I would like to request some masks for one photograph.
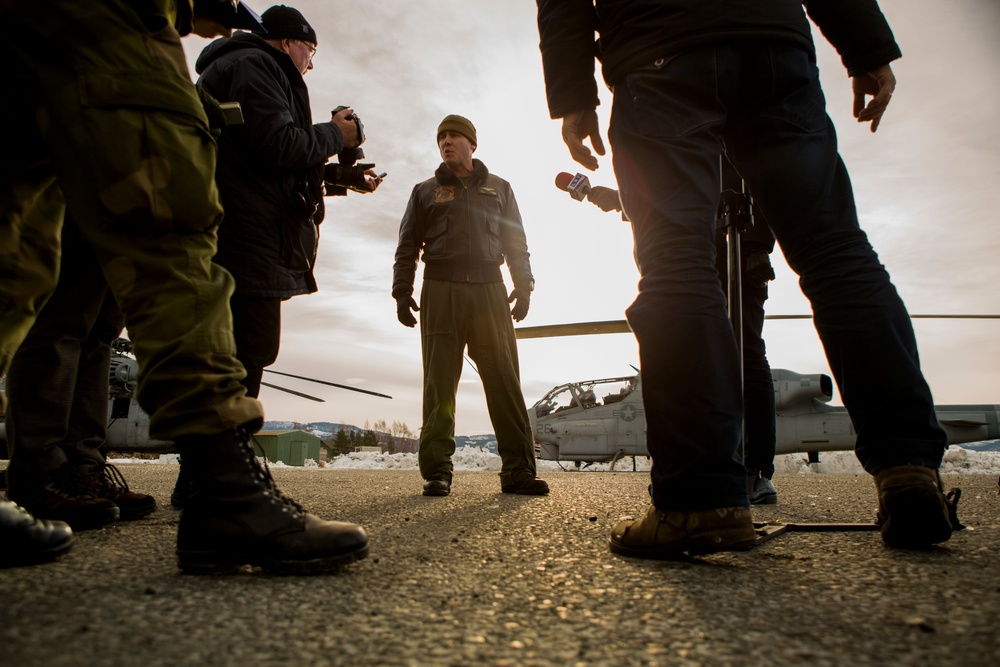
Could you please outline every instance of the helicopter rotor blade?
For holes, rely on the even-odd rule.
[[[481,374],[476,366],[468,355],[463,355],[465,359],[473,370],[479,375],[481,376]]]
[[[264,372],[272,373],[278,375],[304,380],[316,383],[343,389],[357,392],[384,398],[391,399],[392,397],[387,395],[368,390],[358,388],[350,386],[298,375],[280,372],[264,368]]]
[[[515,329],[516,339],[527,339],[566,336],[626,333],[632,332],[626,320],[611,320],[607,321],[584,322],[526,327],[519,327]],[[1000,319],[1000,314],[910,314],[911,319]],[[812,315],[765,315],[765,320],[805,320],[812,319]]]
[[[587,322],[526,327],[519,327],[515,329],[517,339],[543,338],[548,337],[618,333],[630,333],[631,330],[625,320],[614,320],[610,321]]]
[[[307,394],[283,387],[264,382],[262,380],[261,385],[311,400],[318,402],[325,402],[325,400],[317,397],[312,396]]]

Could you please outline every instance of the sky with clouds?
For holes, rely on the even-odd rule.
[[[401,421],[417,432],[421,419],[421,367],[419,333],[397,323],[390,287],[398,225],[413,185],[431,176],[440,161],[435,142],[436,126],[445,115],[458,112],[475,122],[480,140],[476,156],[513,186],[524,222],[537,286],[525,326],[620,319],[637,293],[630,230],[618,217],[572,199],[552,184],[557,173],[583,171],[572,162],[546,109],[533,2],[448,0],[366,3],[331,0],[299,0],[290,4],[301,10],[320,36],[314,69],[306,77],[315,121],[324,121],[338,104],[352,105],[366,125],[366,157],[389,175],[376,194],[329,199],[316,272],[320,292],[284,303],[281,353],[272,369],[351,385],[393,396],[388,400],[267,374],[264,380],[326,399],[320,404],[264,387],[261,396],[269,419],[354,423]],[[861,222],[912,314],[1000,314],[1000,216],[993,198],[1000,189],[1000,76],[1000,4],[993,0],[883,0],[881,4],[904,54],[893,66],[899,85],[877,134],[852,119],[850,83],[837,55],[815,29],[822,83],[854,186]],[[1000,403],[1000,320],[919,320],[914,321],[923,365],[937,403]],[[614,335],[524,340],[519,343],[523,392],[529,406],[555,385],[568,381],[629,375],[639,359],[631,334]],[[830,372],[810,321],[768,321],[764,333],[772,366],[807,373]],[[492,433],[479,376],[467,365],[459,390],[457,434]],[[777,250],[773,257],[777,275],[766,310],[770,314],[809,313],[796,279]],[[589,180],[596,185],[615,186],[609,154]],[[191,67],[207,41],[191,36],[184,41]],[[600,113],[605,135],[612,94],[602,89]],[[261,13],[270,5],[251,0],[250,5]]]

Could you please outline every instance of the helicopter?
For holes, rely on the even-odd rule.
[[[641,388],[641,374],[637,369],[634,375],[570,382],[554,387],[527,410],[538,458],[557,462],[568,461],[577,465],[610,462],[612,471],[617,462],[626,457],[636,458],[649,456],[646,444],[646,423]],[[857,434],[845,407],[827,405],[833,397],[833,379],[827,374],[800,374],[784,369],[772,369],[776,411],[776,454],[806,453],[811,463],[819,462],[819,452],[853,450]],[[935,405],[939,422],[947,434],[949,445],[1000,438],[1000,405]],[[625,320],[517,328],[518,339],[555,336],[629,332]],[[774,319],[803,319],[807,316],[768,316]]]
[[[132,342],[126,338],[119,338],[111,343],[111,359],[109,371],[109,396],[108,429],[105,447],[108,451],[122,451],[155,454],[175,451],[174,442],[152,439],[149,435],[150,417],[139,405],[135,398],[135,392],[138,376],[138,363],[132,352]],[[391,399],[388,395],[372,391],[312,378],[265,369],[267,373],[289,377],[384,398]],[[318,402],[324,402],[324,399],[267,382],[261,382],[264,386]],[[6,425],[0,422],[0,443],[6,444]]]

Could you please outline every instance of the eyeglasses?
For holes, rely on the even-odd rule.
[[[313,59],[317,51],[317,46],[305,41],[301,40],[297,40],[307,48],[309,52],[309,57],[311,61]]]

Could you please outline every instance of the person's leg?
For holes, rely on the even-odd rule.
[[[720,127],[726,115],[715,94],[714,51],[706,49],[660,61],[634,71],[616,87],[610,138],[614,151],[614,165],[625,211],[632,222],[641,277],[638,296],[626,313],[639,344],[642,389],[647,421],[647,444],[654,463],[651,471],[653,502],[657,509],[698,510],[747,505],[745,469],[737,454],[742,424],[742,409],[737,352],[715,263],[715,221],[719,200]]]
[[[230,302],[233,319],[233,330],[236,348],[236,355],[246,370],[247,375],[242,382],[250,397],[258,398],[264,369],[274,363],[279,353],[281,325],[281,299],[274,297],[253,297],[243,296],[237,293],[231,297]]]
[[[115,500],[99,493],[98,485],[88,483],[90,468],[104,467],[104,455],[99,449],[106,439],[108,411],[108,376],[110,360],[110,342],[121,328],[121,318],[93,252],[80,238],[71,218],[67,218],[62,231],[62,252],[59,282],[12,361],[7,379],[9,402],[7,426],[11,460],[8,470],[11,497],[37,517],[65,521],[78,530],[102,525],[120,516]],[[105,332],[98,324],[103,316],[114,320]],[[142,505],[156,505],[151,496],[144,496]]]
[[[647,423],[647,445],[653,460],[651,492],[653,504],[641,520],[616,524],[611,530],[610,549],[617,554],[653,559],[752,547],[757,541],[748,505],[745,469],[738,452],[742,426],[742,404],[738,354],[715,264],[715,222],[719,199],[721,141],[719,133],[727,115],[717,95],[718,60],[714,49],[704,49],[657,61],[632,72],[616,87],[609,136],[613,147],[615,171],[625,212],[632,221],[637,262],[641,276],[638,296],[626,313],[639,345],[642,391]]]
[[[774,459],[776,447],[776,424],[774,387],[762,333],[764,322],[764,303],[767,298],[767,284],[753,284],[748,281],[744,265],[742,305],[743,339],[744,435],[744,460],[747,471],[749,501],[753,504],[773,504],[777,502],[777,493],[771,481],[774,474]],[[754,224],[767,224],[760,221]]]
[[[7,389],[9,394],[8,429],[12,458],[16,465],[44,474],[71,460],[91,452],[100,459],[97,449],[103,443],[107,425],[107,392],[100,389],[108,383],[108,360],[102,369],[96,364],[99,375],[80,378],[84,348],[99,317],[108,288],[94,254],[75,233],[71,219],[64,224],[59,282],[11,362],[7,378]],[[83,390],[81,400],[104,405],[103,414],[73,414],[79,388]],[[73,446],[85,442],[88,450],[77,452]],[[76,435],[80,436],[80,443],[73,442]]]
[[[60,281],[12,361],[7,379],[11,402],[8,423],[12,441],[21,454],[39,453],[56,448],[61,449],[57,463],[86,459],[98,463],[105,461],[100,448],[106,440],[108,416],[108,392],[100,390],[107,385],[110,360],[110,345],[122,329],[123,320],[94,254],[80,237],[70,216],[63,226]]]
[[[457,390],[464,362],[463,352],[465,347],[465,311],[455,296],[455,284],[443,281],[423,280],[420,298],[420,325],[424,376],[423,389],[423,419],[418,448],[418,462],[422,478],[426,480],[443,480],[450,484],[453,471],[452,457],[456,446],[454,438]]]
[[[856,454],[867,471],[874,475],[879,495],[879,518],[884,542],[895,547],[922,547],[949,539],[952,529],[949,510],[937,472],[946,444],[946,436],[937,421],[930,391],[920,369],[915,338],[908,312],[860,226],[847,171],[837,151],[836,134],[826,113],[817,70],[805,51],[776,45],[757,57],[775,77],[757,90],[769,91],[727,136],[731,159],[749,183],[792,269],[800,275],[800,286],[812,305],[815,324],[842,397],[857,432]]]
[[[774,387],[762,333],[765,313],[764,304],[767,298],[767,285],[749,285],[744,283],[742,303],[743,313],[743,349],[745,428],[746,435],[744,457],[747,468],[753,468],[769,479],[773,476],[775,448],[775,406]]]
[[[469,333],[469,354],[479,370],[485,393],[489,413],[497,439],[498,451],[502,461],[500,476],[502,488],[509,491],[534,489],[537,496],[546,493],[549,487],[536,480],[536,466],[533,438],[520,384],[517,345],[504,283],[460,286],[469,296],[469,307],[472,312]]]
[[[25,153],[21,159],[26,170],[16,172],[15,156],[11,155],[16,147],[5,139],[1,146],[5,151],[3,181],[0,185],[0,377],[6,374],[15,355],[57,282],[60,257],[60,233],[65,207],[62,195],[50,171],[43,166],[26,169],[41,156]],[[16,122],[24,119],[22,114],[8,113],[9,109],[2,108],[0,117],[8,127],[17,127]],[[6,413],[7,396],[0,391],[0,413]]]
[[[843,399],[858,432],[856,453],[867,471],[873,474],[890,465],[919,465],[938,468],[947,440],[936,419],[930,391],[919,367],[916,343],[908,313],[858,222],[849,175],[839,156],[834,128],[825,111],[816,68],[801,49],[774,47],[761,56],[782,64],[769,88],[775,89],[758,114],[746,117],[727,137],[731,157],[744,177],[771,226],[791,268],[800,275],[800,285],[813,306],[814,320]]]
[[[111,355],[111,345],[123,330],[124,318],[112,293],[105,283],[105,296],[98,316],[81,346],[79,367],[68,432],[67,445],[63,447],[90,491],[99,498],[105,498],[118,506],[121,520],[134,520],[146,517],[158,508],[153,495],[133,491],[120,471],[106,460],[109,391],[94,391],[94,387],[107,387]]]

